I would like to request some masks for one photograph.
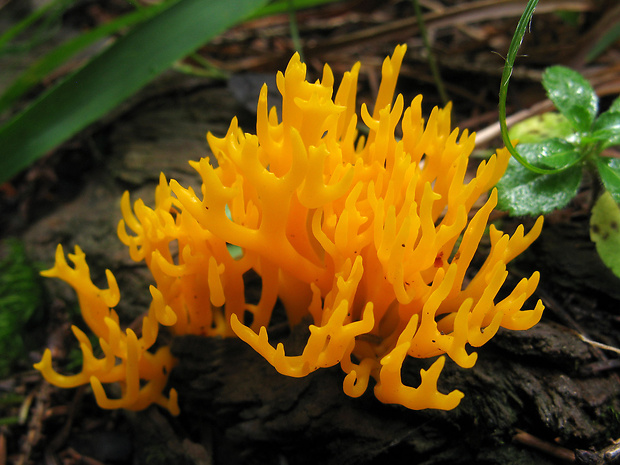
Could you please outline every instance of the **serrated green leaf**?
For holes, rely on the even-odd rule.
[[[616,202],[620,204],[620,159],[605,157],[597,157],[595,161],[598,172],[606,189]]]
[[[233,8],[229,3],[216,0],[180,0],[176,4],[153,18],[139,25],[90,62],[44,94],[32,105],[0,129],[0,183],[9,179],[35,160],[91,123],[100,118],[166,69],[175,61],[185,56],[218,34],[247,17],[263,5],[267,0],[237,0]]]
[[[505,174],[497,185],[499,197],[498,208],[509,211],[514,216],[546,214],[556,209],[564,207],[576,194],[582,179],[582,167],[579,163],[556,174],[539,174],[528,170],[515,160],[511,159]],[[519,150],[528,162],[553,168],[560,168],[569,165],[579,158],[579,154],[570,143],[556,139],[539,144],[529,144],[519,145]]]
[[[611,111],[611,110],[602,114],[597,118],[592,127],[592,132],[589,137],[601,143],[601,148],[604,148],[620,144],[620,111]]]
[[[539,143],[525,144],[519,144],[518,149],[521,155],[530,163],[552,169],[560,169],[569,166],[578,160],[581,156],[577,149],[570,143],[565,140],[559,139],[549,139]]]
[[[604,192],[593,207],[590,222],[590,238],[595,243],[597,251],[602,260],[613,272],[616,276],[620,277],[620,208],[609,192]]]
[[[574,132],[571,124],[564,115],[556,112],[548,112],[541,115],[534,116],[516,124],[509,130],[509,138],[518,140],[520,144],[538,143],[551,138],[566,139],[571,136]]]
[[[507,211],[514,216],[547,214],[554,210],[565,207],[577,193],[582,177],[582,171],[581,166],[575,166],[557,174],[540,174],[531,172],[516,162],[513,169],[507,172],[497,185],[499,195],[498,208]]]
[[[542,78],[542,83],[547,92],[547,95],[557,108],[571,123],[577,131],[585,132],[589,131],[598,111],[598,98],[594,90],[590,84],[582,75],[575,71],[562,66],[553,66],[546,69]]]

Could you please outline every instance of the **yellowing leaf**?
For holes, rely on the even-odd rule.
[[[510,138],[518,140],[520,144],[539,143],[551,138],[567,139],[575,132],[567,118],[562,114],[555,112],[548,112],[541,115],[537,115],[526,119],[514,125],[509,131]]]
[[[596,245],[597,251],[603,262],[612,270],[615,275],[620,277],[620,208],[614,200],[609,192],[605,191],[597,201],[593,208],[590,223],[590,238]]]

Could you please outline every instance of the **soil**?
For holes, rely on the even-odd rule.
[[[454,411],[415,411],[378,402],[370,390],[359,399],[348,398],[342,391],[343,372],[336,366],[299,379],[282,376],[241,340],[178,337],[171,348],[180,361],[169,382],[179,393],[181,415],[174,418],[155,406],[140,412],[100,411],[89,388],[63,391],[49,385],[25,366],[0,384],[0,390],[13,390],[30,399],[30,414],[24,423],[0,430],[5,458],[13,463],[206,464],[425,464],[616,464],[620,455],[613,441],[620,438],[620,385],[618,355],[602,346],[620,347],[620,281],[602,263],[589,239],[587,206],[591,189],[586,183],[577,198],[564,210],[548,217],[542,235],[530,249],[510,266],[513,281],[538,269],[543,277],[535,298],[542,298],[547,308],[541,323],[527,331],[502,331],[479,351],[477,365],[468,371],[448,362],[439,385],[444,392],[459,388],[466,396]],[[258,94],[252,83],[264,76],[252,74],[230,84],[169,72],[159,78],[122,107],[54,152],[12,183],[16,193],[2,196],[2,237],[16,236],[24,241],[31,261],[50,267],[58,242],[68,251],[77,243],[86,253],[95,284],[105,284],[105,269],[113,270],[123,294],[117,310],[127,324],[136,324],[150,303],[148,270],[132,261],[116,235],[121,194],[126,190],[151,205],[160,171],[184,185],[197,185],[197,178],[187,162],[209,155],[205,139],[206,130],[223,136],[233,115],[247,131],[254,131],[252,104]],[[449,90],[456,90],[454,122],[480,130],[493,121],[497,80],[487,61],[484,72],[444,68]],[[47,337],[31,355],[37,362],[44,347],[53,347],[57,361],[70,358],[75,348],[68,326],[78,321],[74,292],[63,283],[45,279]],[[411,71],[425,62],[417,60],[414,47],[398,89],[411,99],[421,89],[431,89],[426,68],[417,76]],[[542,99],[538,85],[526,75],[514,83],[523,108]],[[408,34],[394,32],[366,51],[357,50],[378,60],[398,41],[407,40]],[[272,55],[264,52],[252,72],[275,71],[286,51],[275,49]],[[426,360],[408,360],[403,370],[404,384],[415,385],[420,369],[430,366]],[[371,100],[378,67],[371,68],[361,84],[361,100]],[[598,9],[582,18],[584,32],[606,13]],[[281,336],[293,344],[307,336],[300,326]],[[510,30],[487,22],[483,27],[501,29],[501,33],[486,32],[486,39],[510,37]],[[309,63],[317,63],[330,54],[318,47],[309,49]],[[227,35],[206,48],[206,53],[235,41]],[[501,228],[509,232],[518,221],[502,215]],[[602,60],[598,69],[586,68],[593,75],[604,76]],[[534,26],[556,25],[555,20],[546,17]],[[470,25],[449,28],[455,37]],[[425,98],[433,105],[438,101],[432,89]],[[457,46],[444,38],[439,40],[447,50]],[[538,74],[535,53],[528,70]],[[344,49],[334,48],[331,56],[344,56]],[[566,32],[559,26],[552,31],[559,37]],[[240,93],[241,81],[249,87],[247,93]],[[393,21],[397,8],[392,4],[389,10]],[[607,54],[617,58],[618,50],[611,48]],[[444,60],[455,67],[462,60]],[[471,49],[461,55],[479,56]]]

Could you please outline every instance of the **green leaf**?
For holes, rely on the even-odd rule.
[[[151,7],[142,8],[85,33],[59,46],[38,60],[19,76],[5,91],[0,97],[0,114],[4,111],[18,98],[38,83],[51,72],[77,53],[96,41],[127,27],[132,26],[154,16],[178,1],[179,0],[169,0]]]
[[[521,154],[528,162],[553,169],[561,169],[570,166],[579,160],[581,156],[578,150],[570,142],[560,139],[549,139],[539,143],[523,144],[518,147]]]
[[[276,0],[253,13],[249,18],[252,19],[289,12],[291,8],[291,3],[295,11],[300,11],[298,10],[313,8],[327,4],[338,2],[342,0],[295,0],[291,2],[291,0]]]
[[[620,203],[620,159],[604,157],[596,157],[595,161],[598,172],[606,189],[616,202],[616,203]]]
[[[497,185],[499,197],[498,208],[509,211],[514,216],[546,214],[556,209],[564,207],[576,194],[582,179],[582,165],[578,163],[556,174],[541,174],[532,172],[519,163],[515,159],[511,159],[505,174]],[[537,144],[529,144],[519,145],[519,150],[522,156],[530,163],[534,163],[552,168],[561,168],[572,164],[581,157],[570,143],[556,139]]]
[[[507,172],[497,185],[499,196],[498,209],[509,211],[511,215],[516,216],[546,214],[563,207],[576,195],[582,178],[581,166],[574,166],[558,174],[540,174],[531,172],[517,162],[513,164],[514,170]]]
[[[602,114],[597,118],[592,127],[592,132],[589,137],[601,143],[601,148],[604,148],[620,144],[620,111],[611,111],[611,110]]]
[[[586,56],[586,62],[589,63],[597,57],[612,45],[620,36],[620,23],[616,23],[616,24],[604,33],[597,41],[592,47],[589,51]]]
[[[578,11],[559,10],[559,11],[553,13],[560,18],[566,23],[571,26],[575,27],[579,26],[580,14]]]
[[[510,139],[517,139],[521,145],[523,144],[538,143],[553,138],[566,139],[571,136],[574,132],[571,124],[564,115],[556,112],[548,112],[541,115],[537,115],[522,121],[512,126],[509,132]]]
[[[266,0],[237,0],[233,8],[229,3],[216,0],[181,0],[170,8],[138,26],[82,68],[69,76],[42,96],[32,105],[0,129],[0,183],[9,179],[38,158],[88,125],[100,118],[166,69],[175,61],[185,56],[212,38],[243,19],[266,3]]]
[[[618,96],[612,103],[608,111],[615,112],[620,112],[620,96]]]
[[[589,131],[598,111],[598,98],[594,90],[587,80],[578,72],[562,66],[553,66],[546,69],[542,78],[542,83],[546,90],[548,96],[557,108],[571,123],[577,131],[585,132]]]
[[[620,208],[609,192],[604,192],[593,207],[590,222],[590,238],[595,243],[597,251],[602,260],[613,272],[616,276],[620,277]]]

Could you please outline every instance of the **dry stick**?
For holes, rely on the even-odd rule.
[[[0,465],[4,465],[6,464],[7,456],[7,451],[6,438],[4,432],[5,431],[0,430]]]
[[[473,3],[456,5],[437,12],[430,12],[423,15],[425,24],[429,27],[441,28],[474,22],[515,17],[520,17],[523,11],[523,1],[507,0],[484,0]],[[317,45],[314,50],[326,49],[332,50],[336,47],[350,45],[355,45],[362,41],[397,33],[408,32],[417,27],[417,18],[403,18],[389,23],[367,28],[327,40]],[[596,5],[587,0],[547,0],[537,7],[537,13],[553,13],[560,9],[564,11],[573,11],[582,12],[594,10]]]
[[[582,334],[578,333],[577,334],[578,336],[582,341],[600,349],[609,351],[614,352],[618,354],[620,354],[620,348],[598,342],[591,339]]]
[[[519,17],[523,10],[523,0],[482,0],[476,2],[461,4],[428,12],[423,15],[427,28],[459,27],[484,21]],[[415,17],[408,17],[403,19],[397,20],[371,27],[358,28],[353,32],[318,41],[312,44],[305,44],[305,51],[314,55],[321,53],[332,53],[352,47],[359,47],[360,43],[393,37],[393,40],[402,41],[404,35],[409,37],[417,31],[417,22]],[[283,61],[287,62],[290,57],[288,51],[284,52],[273,52],[267,55],[256,55],[238,59],[233,63],[227,63],[210,58],[213,64],[220,68],[232,73],[265,66],[272,66],[276,63]],[[597,11],[597,4],[589,0],[546,0],[537,7],[537,14],[553,13],[559,10],[575,12]],[[266,18],[261,18],[239,26],[237,34],[246,39],[250,36],[251,25],[263,24]],[[457,64],[458,69],[478,69],[474,63]],[[452,56],[441,62],[444,68],[451,67]],[[515,70],[516,77],[522,70]]]
[[[522,430],[517,430],[517,433],[513,437],[513,441],[530,447],[567,462],[575,462],[575,453],[568,449],[540,439]]]

